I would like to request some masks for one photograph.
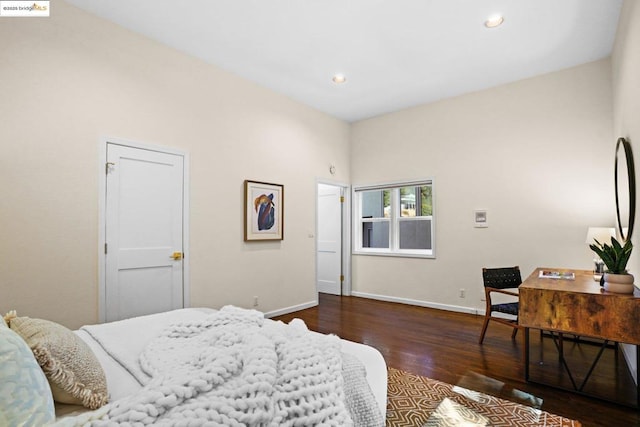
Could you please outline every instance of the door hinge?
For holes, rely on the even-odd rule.
[[[105,243],[104,246],[104,253],[107,254],[107,243]]]
[[[109,172],[110,167],[115,166],[115,163],[111,162],[107,162],[105,165],[105,174],[108,174]]]
[[[344,275],[340,275],[340,282],[343,282],[344,280]]]
[[[340,196],[340,202],[343,203],[344,203],[345,199],[344,200],[344,196]]]

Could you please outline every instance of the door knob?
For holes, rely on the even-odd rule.
[[[181,252],[175,252],[171,255],[171,259],[172,258],[177,261],[182,259],[183,255]]]

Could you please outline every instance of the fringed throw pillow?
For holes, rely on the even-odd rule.
[[[70,330],[63,326],[50,321],[25,317],[16,317],[10,320],[10,328],[19,334],[28,344],[50,383],[54,400],[60,403],[79,404],[91,409],[99,408],[108,402],[108,395],[105,374],[99,362],[87,344]]]

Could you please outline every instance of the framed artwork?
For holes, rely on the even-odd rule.
[[[244,182],[244,194],[245,198],[244,209],[244,241],[283,240],[283,227],[284,185],[246,180]]]

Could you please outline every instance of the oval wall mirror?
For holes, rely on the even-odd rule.
[[[617,140],[614,172],[616,208],[618,231],[622,240],[625,241],[631,238],[634,226],[636,197],[635,170],[633,157],[630,144],[626,139],[621,137]]]

